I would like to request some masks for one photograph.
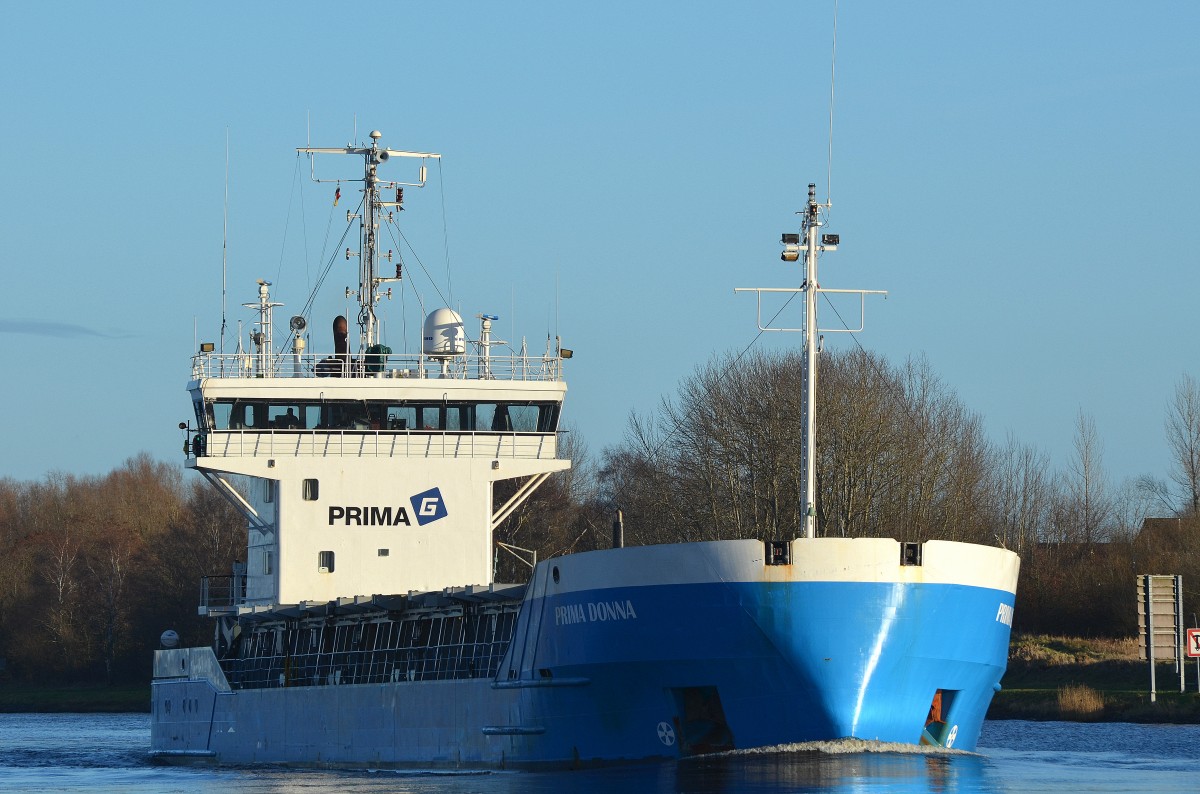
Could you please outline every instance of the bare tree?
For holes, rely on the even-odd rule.
[[[1113,503],[1113,525],[1110,540],[1126,542],[1132,541],[1140,530],[1146,518],[1151,516],[1161,501],[1151,478],[1145,477],[1127,478],[1119,487]]]
[[[97,643],[104,669],[106,683],[112,683],[116,660],[123,647],[129,628],[129,605],[128,581],[131,575],[136,544],[131,537],[100,538],[86,560],[87,569],[90,574],[88,588],[96,618],[93,629],[98,634]]]
[[[1000,529],[995,534],[1004,546],[1022,555],[1033,550],[1045,532],[1053,495],[1052,479],[1049,473],[1049,461],[1046,454],[1029,445],[1022,444],[1011,433],[1005,446],[996,453],[992,463],[992,511]]]
[[[796,536],[801,520],[802,370],[799,353],[791,353],[716,359],[685,380],[674,399],[665,400],[657,416],[633,417],[626,444],[607,452],[602,478],[609,500],[626,508],[632,542],[668,542],[752,537],[777,539]],[[963,407],[921,360],[897,369],[870,352],[823,353],[820,365],[817,507],[818,533],[849,537],[889,536],[904,539],[990,539],[981,505],[986,492],[988,449],[977,417]]]
[[[1067,500],[1061,511],[1060,520],[1064,522],[1068,540],[1090,544],[1106,539],[1104,533],[1111,518],[1112,508],[1102,464],[1102,449],[1093,418],[1080,409],[1076,417],[1074,445],[1075,454],[1067,467],[1065,495]]]
[[[1200,384],[1190,375],[1184,374],[1176,384],[1174,398],[1168,405],[1168,413],[1165,425],[1168,442],[1175,457],[1174,466],[1171,476],[1182,492],[1182,513],[1189,515],[1200,515]]]

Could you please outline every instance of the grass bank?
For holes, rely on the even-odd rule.
[[[1002,682],[1003,690],[996,695],[988,712],[988,719],[996,719],[1200,723],[1200,695],[1196,694],[1195,660],[1187,661],[1186,676],[1188,692],[1179,693],[1179,679],[1172,663],[1156,665],[1157,701],[1152,703],[1149,696],[1149,668],[1147,662],[1139,660],[1136,640],[1088,639],[1019,634],[1013,638],[1007,671]]]
[[[39,713],[68,712],[86,713],[149,712],[150,688],[148,684],[107,686],[100,685],[26,686],[7,682],[0,685],[0,713],[34,712]]]

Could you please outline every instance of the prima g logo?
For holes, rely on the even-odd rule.
[[[411,497],[411,502],[418,525],[422,526],[447,516],[448,512],[438,486],[431,489]]]
[[[342,525],[347,526],[412,526],[406,506],[399,505],[394,507],[330,505],[328,509],[328,526]],[[446,516],[448,512],[439,488],[435,487],[411,497],[410,502],[418,525],[423,526]]]

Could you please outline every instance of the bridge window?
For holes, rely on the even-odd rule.
[[[386,414],[387,420],[387,430],[400,430],[400,431],[412,429],[416,424],[416,414],[415,410],[412,406],[400,405],[388,406]]]
[[[215,428],[219,430],[238,430],[255,427],[255,407],[251,404],[241,401],[232,401],[230,402],[219,402],[214,405],[214,412]]]
[[[531,404],[511,405],[507,406],[509,421],[514,432],[538,432],[539,428],[539,406]]]
[[[203,402],[198,399],[193,399],[193,405],[198,429],[203,430],[207,429],[208,425],[205,414]]]
[[[431,430],[438,430],[443,428],[440,407],[426,405],[424,406],[415,406],[416,414],[416,423],[412,429]]]
[[[271,405],[268,410],[269,418],[269,427],[273,429],[301,429],[304,425],[304,411],[296,404],[289,405]]]
[[[443,428],[449,431],[467,431],[475,429],[472,406],[467,404],[446,404],[445,413]]]
[[[554,432],[557,426],[558,404],[554,403],[481,403],[476,406],[476,429],[483,431],[506,432]]]
[[[209,401],[205,411],[209,428],[219,431],[260,430],[311,430],[408,432],[415,431],[530,433],[554,433],[557,429],[560,407],[558,402],[390,402],[361,400],[276,402],[227,400]]]

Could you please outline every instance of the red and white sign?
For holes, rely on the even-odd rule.
[[[1187,629],[1186,644],[1186,652],[1188,657],[1200,657],[1200,628],[1192,628]]]

